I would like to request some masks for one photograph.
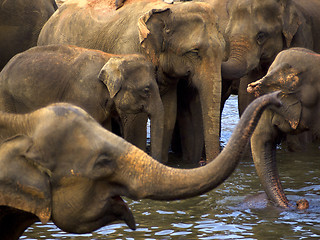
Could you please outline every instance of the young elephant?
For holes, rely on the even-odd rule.
[[[93,231],[116,220],[124,220],[131,229],[135,229],[135,222],[131,212],[120,196],[124,196],[134,199],[174,200],[188,198],[202,194],[218,186],[233,172],[252,133],[264,109],[271,104],[279,106],[280,102],[276,97],[278,93],[272,93],[256,100],[246,109],[227,145],[217,158],[205,166],[193,169],[177,169],[165,166],[123,139],[105,129],[88,114],[80,108],[67,103],[57,103],[27,114],[0,113],[0,134],[1,140],[5,140],[0,147],[0,239],[17,239],[29,225],[38,220],[44,223],[51,220],[64,231],[76,233],[85,233]]]
[[[105,127],[110,129],[111,110],[116,109],[120,116],[125,113],[133,116],[141,112],[146,112],[151,120],[151,132],[152,152],[153,157],[160,160],[161,156],[164,115],[163,107],[155,77],[153,65],[144,57],[138,54],[126,55],[111,55],[100,51],[64,45],[51,45],[53,46],[35,47],[16,56],[8,63],[0,74],[0,110],[15,113],[26,113],[55,102],[67,102],[72,103],[83,108]],[[125,120],[125,126],[124,136],[133,135],[130,131],[140,131],[126,127],[129,123]],[[137,141],[146,141],[145,129],[142,129],[140,136],[135,136]]]
[[[317,137],[319,137],[320,129],[319,119],[320,115],[320,68],[320,55],[310,50],[299,48],[293,48],[280,52],[270,67],[267,75],[260,80],[248,85],[248,92],[255,93],[257,96],[277,90],[281,90],[281,100],[283,104],[281,108],[265,111],[253,135],[251,143],[252,153],[257,171],[265,191],[273,202],[282,207],[287,208],[291,205],[284,194],[276,167],[276,146],[280,137],[287,137],[291,135],[309,131]]]

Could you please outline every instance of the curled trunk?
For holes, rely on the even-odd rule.
[[[234,131],[227,145],[221,153],[210,163],[203,167],[192,169],[179,169],[168,167],[156,161],[140,150],[128,144],[126,153],[122,156],[118,168],[126,170],[116,180],[120,182],[124,182],[124,186],[127,186],[122,193],[127,196],[134,199],[146,198],[158,200],[172,200],[188,198],[202,194],[220,185],[223,181],[229,177],[236,167],[256,125],[264,109],[271,104],[275,105],[279,105],[280,103],[276,96],[277,92],[260,98],[251,103],[244,113]]]

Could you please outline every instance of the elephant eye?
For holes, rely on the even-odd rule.
[[[199,53],[199,49],[196,48],[191,50],[190,49],[189,53],[196,54],[198,55]]]
[[[144,91],[147,95],[150,91],[150,87],[148,86],[144,88]]]
[[[268,36],[268,33],[266,32],[261,31],[257,33],[256,39],[258,44],[261,45],[265,42]]]
[[[102,155],[100,155],[97,159],[94,166],[99,168],[102,168],[107,167],[112,165],[113,161],[110,157],[104,154]]]
[[[144,96],[149,97],[150,95],[150,86],[145,86],[147,87],[144,87],[142,91]]]
[[[187,57],[200,58],[199,51],[199,49],[197,48],[195,48],[185,53],[185,55],[189,56]]]

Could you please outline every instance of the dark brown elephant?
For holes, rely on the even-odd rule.
[[[152,61],[157,71],[157,79],[165,111],[164,151],[163,162],[166,162],[167,155],[176,118],[177,108],[177,86],[179,81],[185,81],[187,86],[194,89],[193,96],[187,96],[189,103],[190,108],[184,114],[188,117],[197,121],[203,122],[205,145],[207,158],[211,159],[220,152],[219,134],[220,122],[221,76],[221,65],[224,41],[216,26],[217,18],[209,4],[192,2],[186,3],[168,4],[161,1],[128,1],[120,8],[116,10],[105,1],[81,0],[83,1],[73,0],[64,3],[55,14],[51,17],[42,30],[39,37],[38,45],[43,45],[57,43],[66,43],[101,50],[106,52],[119,54],[130,53],[143,53]],[[203,115],[195,114],[200,108]],[[200,159],[201,151],[197,157]],[[197,144],[197,138],[193,142]]]
[[[265,191],[271,200],[277,205],[286,208],[291,206],[282,188],[276,166],[276,145],[283,139],[287,139],[291,136],[308,131],[312,133],[315,137],[319,138],[320,128],[319,120],[320,114],[320,55],[310,50],[299,48],[291,48],[280,52],[271,66],[266,76],[260,80],[249,85],[248,91],[256,94],[256,96],[274,91],[281,91],[280,95],[282,103],[281,108],[277,109],[268,110],[264,112],[252,137],[251,142],[252,154],[257,171]]]
[[[230,51],[228,61],[222,63],[222,74],[223,80],[226,85],[224,92],[226,92],[231,83],[230,80],[241,78],[238,91],[239,99],[239,109],[240,115],[251,100],[252,102],[253,96],[247,93],[246,89],[248,84],[257,80],[264,76],[277,54],[284,49],[291,47],[304,47],[320,53],[320,1],[314,0],[225,0],[218,4],[219,0],[206,0],[218,7],[217,13],[225,20],[226,16],[230,18],[227,25],[224,24],[226,33],[230,47]]]
[[[37,41],[41,28],[57,8],[55,1],[56,0],[0,0],[0,67],[0,71],[11,58],[16,54],[37,45]]]
[[[125,196],[134,199],[174,200],[192,197],[206,192],[218,186],[233,172],[252,133],[264,109],[271,104],[279,106],[280,102],[277,97],[277,92],[259,98],[250,105],[240,120],[224,150],[211,162],[205,166],[193,169],[177,169],[166,166],[158,162],[141,150],[114,134],[105,129],[88,114],[80,108],[66,103],[57,103],[27,114],[0,113],[0,136],[3,141],[0,147],[0,239],[17,239],[29,225],[39,219],[43,224],[50,220],[63,230],[68,232],[79,233],[91,232],[116,220],[124,220],[132,230],[136,228],[133,216],[127,205],[123,202],[120,196]]]
[[[129,114],[133,116],[143,112],[147,113],[151,121],[151,155],[156,159],[161,160],[161,154],[163,137],[164,114],[163,107],[155,77],[155,71],[153,65],[142,55],[135,54],[119,55],[107,54],[101,51],[82,48],[74,46],[60,45],[34,47],[13,57],[0,73],[0,110],[15,113],[26,113],[56,102],[69,102],[81,107],[107,128],[111,130],[111,116],[119,115],[124,126],[131,124],[125,119],[121,119],[122,114]],[[134,130],[126,128],[123,132],[125,139],[129,135],[134,134]],[[141,134],[134,140],[146,142],[146,136]]]

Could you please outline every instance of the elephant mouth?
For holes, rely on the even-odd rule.
[[[116,204],[115,205],[119,206],[115,213],[117,216],[119,220],[123,220],[131,230],[136,230],[136,225],[134,217],[126,202],[118,195],[115,196],[111,197],[112,201]]]

